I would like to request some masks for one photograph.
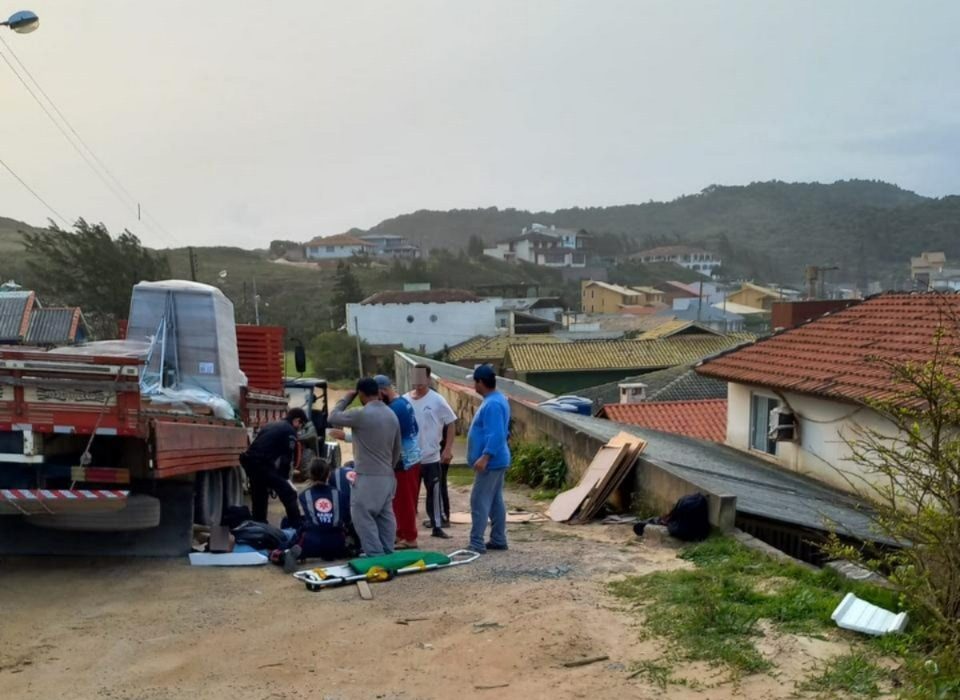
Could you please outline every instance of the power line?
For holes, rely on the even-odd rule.
[[[45,207],[64,223],[69,227],[70,223],[55,209],[48,203],[21,178],[1,157],[0,160],[0,164],[29,192]]]
[[[79,134],[53,100],[46,92],[9,44],[0,35],[0,41],[22,70],[53,109],[75,138],[75,142],[3,52],[0,56],[21,83],[61,134],[98,178],[124,206],[137,213],[138,221],[173,242],[177,242],[174,236],[164,229],[154,217],[148,215],[153,222],[153,227],[141,218],[141,210],[139,202],[113,173],[103,161]],[[82,150],[78,144],[84,146]]]

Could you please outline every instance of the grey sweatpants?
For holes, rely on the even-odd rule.
[[[393,510],[393,500],[396,489],[396,480],[394,475],[384,476],[376,476],[365,474],[357,474],[351,490],[351,515],[353,524],[359,538],[363,552],[369,556],[393,553],[396,534],[396,522]]]

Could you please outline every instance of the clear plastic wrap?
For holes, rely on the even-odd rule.
[[[127,331],[127,341],[150,344],[140,388],[144,394],[157,396],[175,394],[198,397],[195,391],[207,392],[224,399],[232,406],[238,406],[241,386],[245,384],[245,377],[239,367],[233,304],[218,288],[189,281],[169,280],[157,282],[142,282],[134,286]]]

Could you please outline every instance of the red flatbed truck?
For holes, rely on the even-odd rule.
[[[237,325],[240,366],[261,382],[277,386],[242,388],[237,419],[221,419],[202,406],[160,405],[140,395],[143,360],[117,354],[87,355],[13,347],[0,347],[0,553],[39,553],[173,555],[189,552],[193,524],[218,524],[223,508],[243,502],[242,476],[238,460],[259,425],[282,417],[288,405],[283,393],[283,328]]]

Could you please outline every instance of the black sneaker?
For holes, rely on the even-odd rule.
[[[450,539],[450,535],[446,533],[440,528],[433,528],[431,535],[432,537],[444,539]]]
[[[492,542],[487,542],[485,546],[487,550],[506,551],[509,549],[508,544],[496,544]]]
[[[294,573],[298,567],[302,552],[302,548],[298,545],[295,544],[284,552],[283,557],[283,568],[286,573]]]

